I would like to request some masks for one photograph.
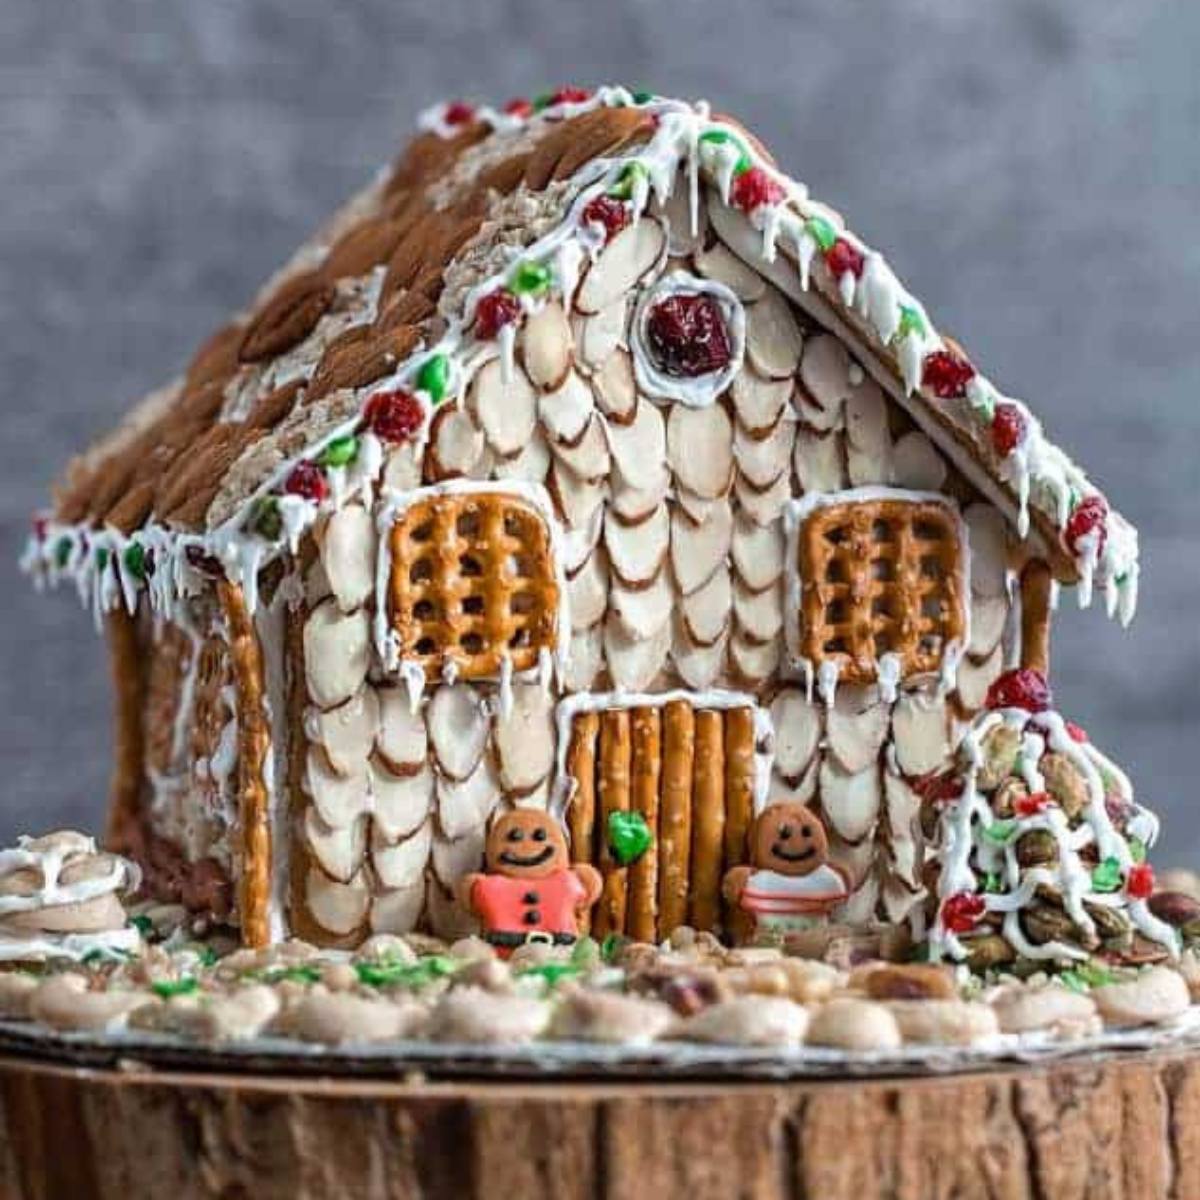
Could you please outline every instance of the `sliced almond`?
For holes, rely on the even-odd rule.
[[[430,930],[445,941],[451,942],[478,932],[479,924],[477,919],[457,903],[449,891],[432,875],[427,878],[424,913]]]
[[[483,863],[486,829],[482,826],[458,838],[450,839],[435,832],[432,849],[431,860],[435,876],[445,887],[450,888],[464,876],[481,868]]]
[[[819,494],[836,492],[845,488],[848,484],[842,435],[836,432],[822,434],[800,425],[797,431],[794,448],[793,463],[797,478],[805,494]]]
[[[733,381],[730,391],[739,423],[751,436],[761,436],[775,428],[794,388],[794,382],[791,378],[771,379],[759,374],[751,364],[746,364]]]
[[[868,874],[845,902],[836,912],[836,919],[841,923],[848,925],[865,925],[873,921],[880,894],[880,885],[878,875],[873,873]],[[891,1028],[895,1028],[893,1020],[890,1026],[884,1025],[888,1032],[880,1035],[888,1041],[892,1042]]]
[[[629,297],[623,295],[594,316],[576,316],[574,323],[578,358],[582,367],[592,371],[598,371],[624,342],[629,306]],[[629,378],[631,389],[633,377],[630,370]]]
[[[336,709],[314,714],[315,732],[329,762],[336,774],[346,777],[362,777],[380,728],[380,708],[374,690],[366,685],[358,694]]]
[[[384,887],[390,889],[413,889],[423,884],[424,873],[431,856],[433,835],[433,822],[427,819],[411,836],[397,841],[390,842],[378,836],[378,829],[372,838],[371,857],[375,872]]]
[[[429,738],[436,761],[443,774],[454,780],[464,780],[473,773],[487,743],[488,723],[478,692],[468,683],[439,685],[428,704],[425,715]]]
[[[484,826],[500,798],[500,789],[488,761],[485,757],[480,761],[472,775],[460,782],[439,777],[436,786],[438,825],[447,838],[458,838]],[[388,886],[405,886],[399,882],[388,882]]]
[[[852,446],[847,446],[847,470],[850,483],[854,487],[877,486],[888,486],[892,481],[891,447],[888,445],[880,449],[871,451],[861,450]]]
[[[510,376],[505,378],[505,368],[500,359],[493,359],[480,368],[472,380],[468,394],[470,408],[488,443],[501,456],[517,455],[531,438],[536,421],[537,395],[529,378],[519,364],[513,364]],[[473,463],[472,451],[468,448],[461,457]],[[464,432],[462,436],[468,444],[473,444],[470,434]],[[440,449],[438,460],[447,461]]]
[[[828,746],[846,772],[855,775],[877,761],[890,726],[890,706],[879,700],[878,689],[843,685],[838,689],[834,703],[827,713],[826,730]]]
[[[604,507],[602,503],[594,508],[586,524],[576,528],[567,528],[562,539],[562,565],[569,578],[577,573],[598,546],[603,531],[604,517]]]
[[[777,673],[782,655],[782,640],[777,638],[765,643],[753,643],[736,631],[729,641],[730,664],[739,678],[748,685],[758,686]]]
[[[703,690],[712,686],[721,674],[725,663],[728,639],[727,630],[712,646],[704,647],[691,641],[681,618],[672,622],[673,634],[671,657],[676,671],[685,685],[693,690]]]
[[[694,256],[695,267],[700,275],[724,284],[745,303],[752,303],[762,299],[767,289],[765,278],[735,255],[721,241],[714,241],[710,248],[697,250]]]
[[[370,927],[373,933],[401,935],[411,932],[419,925],[425,905],[426,886],[423,878],[411,887],[385,891],[377,894],[372,898],[370,910]]]
[[[420,487],[422,479],[422,456],[415,442],[387,448],[383,476],[384,486],[396,492],[404,492]]]
[[[840,837],[832,823],[827,820],[830,855],[831,860],[845,871],[849,877],[852,889],[858,889],[873,871],[879,853],[873,839],[865,838],[856,842],[850,842]]]
[[[675,499],[679,508],[690,520],[694,525],[702,525],[707,522],[715,505],[725,502],[723,497],[712,499],[701,497],[678,485],[675,489]]]
[[[667,450],[668,460],[675,477],[683,486],[701,497],[714,498],[727,492],[733,463],[733,425],[723,406],[716,404],[697,408],[675,403],[671,408],[667,424]]]
[[[781,523],[759,525],[741,517],[734,519],[731,549],[733,563],[742,583],[752,591],[760,591],[768,587],[781,577],[784,567],[785,541]]]
[[[852,391],[850,379],[850,358],[843,344],[832,335],[824,334],[810,339],[805,349],[804,359],[800,369],[800,378],[807,395],[801,398],[824,413],[823,422],[812,422],[825,430],[840,425],[846,403]]]
[[[920,431],[913,430],[900,437],[893,446],[892,461],[894,482],[897,486],[917,490],[940,491],[945,483],[947,475],[946,464],[928,437]]]
[[[370,772],[374,819],[383,837],[389,841],[409,835],[420,826],[433,810],[434,798],[434,771],[425,762],[416,773],[405,776],[392,775],[382,764],[372,763]]]
[[[339,828],[326,824],[315,806],[309,806],[305,811],[305,836],[308,847],[326,874],[339,882],[348,883],[360,869],[365,854],[367,819],[364,815]]]
[[[645,691],[664,667],[671,642],[671,623],[667,622],[654,636],[638,640],[632,639],[625,631],[614,614],[610,614],[604,625],[604,651],[613,686],[628,691]]]
[[[610,584],[604,551],[599,549],[590,555],[583,565],[568,581],[569,612],[573,631],[589,628],[603,618],[608,606]]]
[[[346,777],[337,774],[330,768],[324,754],[316,747],[310,747],[306,759],[304,786],[327,826],[344,828],[372,807],[367,772],[365,768],[357,775]]]
[[[634,419],[629,425],[609,424],[610,448],[616,465],[625,481],[635,488],[648,488],[656,485],[666,459],[666,429],[661,412],[655,405],[643,399],[638,402]]]
[[[848,469],[849,478],[852,486],[885,485],[891,483],[892,469],[892,450],[888,419],[888,406],[882,391],[873,380],[865,379],[851,391],[845,407]]]
[[[880,769],[874,761],[865,769],[855,773],[847,772],[833,756],[826,756],[821,765],[819,783],[822,809],[832,830],[845,842],[856,843],[866,838],[874,828],[879,816],[882,794]]]
[[[663,505],[670,488],[670,474],[665,465],[653,486],[640,488],[629,486],[618,472],[614,472],[611,480],[613,488],[610,509],[627,524],[634,525],[642,523]]]
[[[922,801],[919,796],[902,777],[888,770],[883,775],[885,804],[889,835],[893,843],[901,841],[915,841],[919,833],[918,820]]]
[[[632,359],[627,351],[620,348],[606,358],[592,379],[596,403],[611,425],[627,425],[634,422],[638,406],[635,377]]]
[[[395,775],[410,775],[416,773],[427,761],[427,732],[421,712],[414,712],[406,688],[378,689],[379,723],[377,749]]]
[[[559,512],[569,529],[589,529],[597,511],[602,508],[608,492],[607,483],[585,480],[555,462],[550,469],[547,481],[547,487],[555,501]]]
[[[626,633],[635,640],[651,637],[669,620],[675,598],[669,571],[661,570],[655,580],[647,587],[632,589],[626,587],[618,581],[613,586],[610,598],[610,608]]]
[[[970,635],[967,650],[972,657],[981,658],[989,656],[1001,640],[1008,618],[1010,609],[1007,594],[995,596],[974,595],[971,602]]]
[[[783,419],[764,438],[753,438],[738,427],[734,440],[734,454],[739,470],[754,488],[767,488],[790,466],[796,430],[795,421]]]
[[[972,594],[995,597],[1007,594],[1008,536],[1005,519],[995,508],[981,502],[967,507],[962,514],[967,527],[970,550],[970,579]]]
[[[558,388],[541,396],[537,406],[539,419],[552,444],[556,443],[576,444],[582,436],[594,411],[594,402],[592,390],[575,372],[569,371]]]
[[[335,512],[325,524],[320,543],[320,558],[333,594],[341,611],[347,614],[367,601],[374,591],[376,568],[376,537],[374,521],[361,504],[347,504]]]
[[[610,473],[611,461],[603,419],[599,414],[592,412],[583,433],[573,445],[557,444],[553,446],[554,457],[578,477],[591,481],[600,481]]]
[[[656,215],[664,219],[668,230],[669,253],[674,256],[692,255],[702,247],[707,223],[706,207],[699,202],[693,215],[691,201],[693,190],[684,167],[676,174],[669,196],[665,202],[655,201],[653,209]]]
[[[525,481],[540,484],[544,482],[552,461],[550,449],[541,428],[535,427],[529,439],[517,454],[512,457],[498,461],[495,467],[496,479]]]
[[[792,498],[790,473],[785,471],[765,490],[752,487],[741,473],[735,476],[734,495],[746,515],[754,522],[764,527],[779,519],[788,500]]]
[[[346,884],[331,879],[314,867],[309,870],[305,883],[305,897],[308,910],[312,917],[323,930],[338,936],[347,936],[355,932],[362,924],[366,915],[370,899],[368,887],[361,872]]]
[[[973,659],[969,656],[960,663],[956,680],[957,693],[964,707],[970,712],[976,712],[984,706],[988,689],[1001,674],[1004,664],[1003,647],[998,643],[990,655],[980,660]]]
[[[795,374],[804,350],[804,339],[788,302],[774,287],[767,287],[759,300],[746,306],[746,354],[753,366],[764,376],[774,379],[786,379]]]
[[[369,661],[370,628],[367,615],[364,610],[342,615],[333,599],[319,605],[308,617],[303,634],[306,679],[309,696],[320,708],[331,708],[340,705],[357,693],[365,680]]]
[[[775,748],[774,768],[784,779],[797,780],[803,776],[815,754],[822,735],[821,705],[807,699],[804,690],[793,687],[785,687],[776,694],[770,706]]]
[[[431,424],[430,437],[430,472],[438,481],[469,475],[483,456],[485,448],[485,436],[468,414],[455,405],[443,405],[436,413]]]
[[[555,749],[555,732],[552,697],[538,683],[514,684],[511,708],[496,718],[494,740],[499,770],[499,782],[506,791],[527,791],[546,777],[553,766]]]
[[[779,772],[773,772],[768,783],[766,803],[796,803],[814,807],[817,799],[820,758],[814,755],[802,772],[796,777],[788,777]]]
[[[551,300],[525,320],[520,337],[521,352],[525,370],[534,386],[543,392],[555,390],[561,386],[571,366],[573,351],[572,331],[561,303],[557,300]]]
[[[734,610],[740,634],[750,642],[765,643],[774,640],[781,631],[783,622],[784,588],[781,580],[757,592],[749,590],[740,581],[734,590]]]
[[[665,257],[667,246],[664,230],[660,222],[651,218],[644,218],[620,230],[604,248],[588,270],[576,294],[575,305],[580,312],[589,315],[599,313],[628,292],[660,264]]]
[[[677,509],[672,510],[670,535],[672,567],[681,592],[687,595],[699,588],[728,557],[733,539],[734,525],[731,505],[723,500],[713,505],[708,520],[699,526]]]
[[[670,522],[666,505],[662,505],[646,520],[636,525],[626,525],[611,512],[606,514],[604,535],[611,568],[615,575],[628,586],[649,585],[659,572],[667,555],[670,538]]]
[[[598,623],[589,629],[573,632],[563,678],[564,689],[569,692],[580,692],[590,690],[601,668],[603,659],[603,626]]]
[[[901,696],[894,709],[892,723],[892,737],[898,766],[905,775],[912,777],[925,775],[939,768],[946,762],[950,752],[948,715],[943,701],[915,693],[910,693]]]
[[[707,647],[714,645],[728,630],[733,600],[733,593],[728,570],[722,562],[702,586],[683,598],[680,605],[681,615],[690,641],[698,647]]]

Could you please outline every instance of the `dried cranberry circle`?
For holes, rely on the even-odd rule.
[[[645,323],[645,333],[648,346],[657,365],[665,374],[678,377],[693,378],[721,370],[729,364],[733,356],[732,338],[720,305],[714,297],[700,293],[676,293],[665,297],[650,308]]]

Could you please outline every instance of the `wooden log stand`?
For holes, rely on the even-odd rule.
[[[1200,1053],[1176,1051],[1125,1055],[942,1077],[780,1082],[407,1082],[158,1072],[136,1065],[123,1070],[87,1069],[0,1057],[0,1194],[7,1200],[59,1200],[221,1197],[227,1200],[342,1200],[396,1197],[513,1200],[630,1200],[637,1197],[697,1200],[1180,1200],[1200,1196]]]

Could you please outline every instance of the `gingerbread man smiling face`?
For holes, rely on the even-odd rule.
[[[807,807],[794,803],[779,803],[770,806],[761,813],[754,823],[751,846],[752,860],[755,866],[790,876],[802,876],[810,874],[827,861],[828,853],[827,835],[819,818]]]
[[[559,825],[546,813],[531,809],[516,809],[499,817],[491,828],[486,845],[486,863],[488,871],[509,877],[530,878],[545,877],[570,866],[565,837]]]

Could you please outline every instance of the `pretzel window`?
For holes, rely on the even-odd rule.
[[[392,568],[390,586],[391,623],[398,640],[401,660],[421,664],[429,678],[440,673],[451,662],[461,678],[478,678],[497,674],[506,657],[517,671],[536,667],[541,650],[556,648],[559,593],[547,520],[525,498],[501,490],[437,493],[408,505],[391,531]]]
[[[963,640],[966,622],[960,521],[952,506],[936,499],[875,498],[817,507],[800,523],[796,566],[801,575],[800,655],[815,666],[836,661],[840,680],[862,684],[877,680],[879,659],[892,654],[899,660],[902,678],[938,670],[950,643]]]

